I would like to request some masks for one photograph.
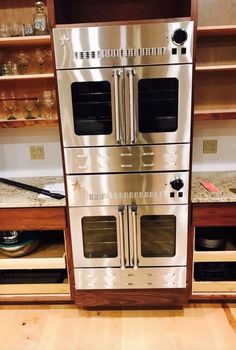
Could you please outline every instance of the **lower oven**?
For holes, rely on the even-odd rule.
[[[114,289],[139,288],[186,288],[186,280],[187,241],[188,229],[188,171],[180,172],[164,172],[109,174],[68,175],[67,179],[69,203],[69,210],[76,289],[105,289],[110,288]],[[182,183],[179,189],[173,189],[177,183]]]

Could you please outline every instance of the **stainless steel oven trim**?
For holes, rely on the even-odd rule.
[[[117,93],[115,93],[114,70],[111,68],[103,68],[105,69],[82,70],[57,71],[57,77],[60,109],[63,140],[63,147],[87,146],[89,145],[96,146],[108,144],[113,145],[117,145],[117,136],[119,133],[120,142],[125,139],[125,127],[123,124],[123,112],[121,87],[124,75],[120,74],[118,81],[119,100],[117,102]],[[73,82],[100,81],[104,81],[104,80],[109,82],[111,86],[112,122],[113,129],[111,134],[105,135],[76,135],[74,130],[73,109],[72,105],[71,86]],[[119,107],[119,125],[117,125],[116,108],[117,104]]]
[[[188,225],[188,205],[175,205],[169,206],[154,205],[150,206],[137,206],[136,215],[136,226],[134,229],[134,220],[132,220],[134,213],[131,208],[129,208],[130,226],[130,232],[134,232],[136,229],[137,242],[136,244],[137,248],[137,252],[138,268],[144,267],[157,266],[185,266],[187,262],[187,247]],[[142,256],[141,251],[141,227],[140,220],[143,215],[174,215],[176,218],[176,243],[175,247],[176,253],[173,257],[154,257],[150,258]],[[156,234],[158,235],[158,231]]]
[[[186,267],[178,267],[175,266],[171,267],[161,267],[136,269],[130,268],[123,270],[119,268],[98,268],[94,269],[88,268],[78,268],[74,269],[75,283],[75,288],[80,290],[99,289],[136,289],[173,288],[186,288],[186,277],[187,271]]]
[[[191,105],[192,65],[164,65],[166,66],[135,67],[135,76],[134,69],[128,68],[121,72],[118,80],[114,80],[114,70],[110,68],[93,69],[62,71],[57,71],[60,110],[61,116],[63,140],[64,147],[76,147],[116,145],[119,143],[131,144],[135,143],[140,144],[151,144],[174,143],[190,142]],[[169,78],[175,77],[179,80],[178,111],[178,129],[174,132],[152,133],[138,133],[138,103],[137,99],[138,93],[137,88],[138,80],[144,78]],[[112,120],[113,130],[111,135],[76,135],[74,131],[73,111],[72,107],[71,84],[75,82],[92,81],[102,81],[104,80],[109,81],[111,85],[112,107]],[[116,142],[118,134],[120,142]],[[119,101],[116,100],[119,95]]]
[[[103,173],[139,172],[164,171],[183,171],[189,170],[190,154],[190,144],[171,144],[169,145],[149,145],[109,147],[93,147],[71,148],[64,148],[65,162],[66,174],[80,174]]]
[[[145,66],[141,67],[135,67],[135,73],[124,74],[126,86],[129,86],[129,89],[125,89],[126,93],[126,116],[130,116],[130,118],[126,118],[126,144],[148,144],[175,143],[190,142],[191,109],[192,99],[192,65],[173,65],[169,66],[166,65],[162,66],[153,66],[149,67]],[[178,126],[176,131],[170,132],[144,133],[139,132],[138,121],[138,82],[142,79],[152,79],[155,78],[177,78],[179,83],[178,102]],[[125,72],[129,69],[127,68]]]
[[[68,175],[67,179],[68,199],[70,207],[80,207],[120,205],[135,205],[166,204],[188,204],[189,180],[189,172],[174,172],[157,173],[144,173],[110,174],[78,175]],[[184,185],[180,192],[180,194],[172,189],[170,182],[178,178],[182,179]],[[170,196],[173,191],[174,196]]]
[[[71,229],[73,257],[75,267],[82,267],[86,268],[91,267],[120,267],[125,268],[127,265],[136,269],[143,267],[166,266],[186,266],[187,250],[188,218],[188,205],[165,206],[161,205],[152,206],[138,206],[134,210],[132,206],[123,209],[123,219],[122,224],[123,228],[121,231],[121,225],[119,211],[119,207],[115,206],[78,208],[70,208],[69,210]],[[141,237],[140,220],[142,215],[171,215],[176,216],[176,254],[172,257],[143,258],[141,254]],[[117,223],[117,243],[118,255],[114,258],[86,258],[83,253],[83,246],[82,227],[81,222],[83,217],[88,216],[111,216],[115,216]],[[121,243],[124,247],[124,251],[121,250]]]
[[[75,24],[73,28],[53,28],[53,36],[56,60],[56,69],[62,69],[87,68],[143,65],[162,64],[167,63],[171,64],[186,63],[192,62],[193,58],[193,21],[179,21],[156,23],[152,22],[150,23],[123,25],[115,24],[108,26],[98,26],[80,27]],[[182,54],[180,45],[175,45],[172,40],[173,33],[180,28],[187,32],[187,41],[181,46],[186,48],[186,53]],[[173,48],[177,48],[176,54],[171,53]]]
[[[69,212],[71,231],[72,248],[74,267],[104,267],[108,266],[113,267],[121,267],[122,263],[122,257],[124,260],[124,265],[122,268],[129,265],[128,238],[128,237],[124,232],[128,232],[127,223],[128,223],[127,216],[127,208],[124,208],[122,215],[123,215],[123,232],[121,230],[121,225],[119,211],[119,207],[115,206],[111,206],[107,207],[95,207],[73,208],[69,208]],[[83,217],[88,216],[106,216],[111,215],[116,217],[117,227],[117,248],[118,252],[117,257],[111,258],[86,258],[83,253],[83,245],[82,226],[81,221]],[[124,249],[125,250],[121,251],[121,241],[123,238]]]

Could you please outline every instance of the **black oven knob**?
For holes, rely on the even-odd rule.
[[[178,178],[179,179],[172,180],[170,183],[171,187],[175,190],[179,191],[184,185],[184,183],[182,179]]]
[[[186,42],[187,38],[187,32],[183,29],[177,29],[174,33],[172,37],[172,40],[175,45],[182,45]]]

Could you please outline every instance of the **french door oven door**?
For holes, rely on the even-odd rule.
[[[131,206],[129,212],[129,217],[131,241],[134,244],[131,246],[132,264],[136,268],[140,267],[165,266],[186,266],[187,252],[188,214],[187,205],[153,205],[141,206]]]
[[[125,69],[126,100],[127,136],[127,144],[149,144],[190,142],[191,106],[192,65],[170,65],[166,66],[148,66],[128,68]]]
[[[124,138],[124,128],[122,114],[123,109],[120,104],[119,96],[122,95],[121,91],[123,78],[119,70],[108,68],[104,69],[93,69],[65,70],[57,71],[58,88],[63,138],[64,147],[83,146],[94,146],[113,145],[121,143]]]
[[[128,243],[128,236],[123,234],[128,232],[127,210],[116,206],[104,206],[102,207],[74,207],[69,209],[72,238],[72,245],[74,265],[76,268],[81,267],[124,267],[129,264]]]
[[[139,206],[133,205],[131,206],[112,206],[90,207],[73,207],[69,209],[72,237],[72,244],[74,264],[75,268],[84,267],[120,267],[124,269],[129,266],[136,269],[140,267],[148,266],[152,267],[159,266],[186,266],[187,238],[187,205],[157,205]]]

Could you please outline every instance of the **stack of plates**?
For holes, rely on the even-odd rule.
[[[37,232],[33,231],[18,231],[15,230],[11,231],[0,231],[0,253],[10,257],[18,257],[26,255],[34,250],[39,244],[39,240]]]

